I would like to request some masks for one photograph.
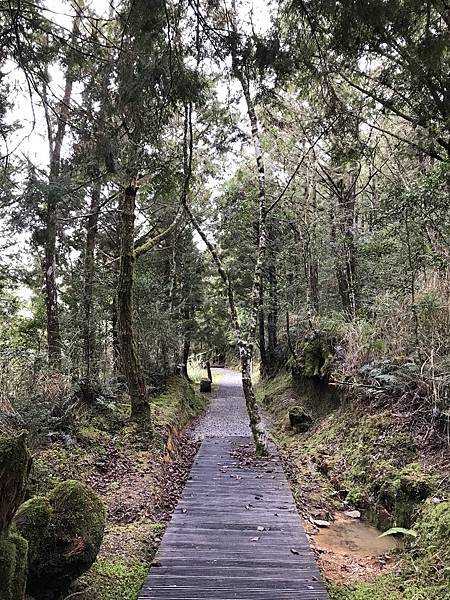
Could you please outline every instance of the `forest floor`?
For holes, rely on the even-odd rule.
[[[271,380],[260,381],[257,390],[257,397],[268,413],[273,436],[278,445],[297,505],[321,569],[329,584],[330,597],[335,600],[446,600],[450,598],[449,578],[450,568],[450,530],[449,481],[450,453],[446,444],[422,443],[410,420],[397,411],[378,410],[355,400],[338,400],[335,395],[321,389],[318,394],[298,386],[287,372]],[[305,409],[313,418],[312,427],[305,433],[294,433],[289,421],[289,411],[295,407]],[[381,533],[395,524],[411,529],[414,535],[378,537]]]
[[[33,467],[30,480],[32,494],[46,494],[55,484],[68,479],[77,479],[89,485],[99,494],[107,509],[107,524],[101,550],[92,568],[75,583],[72,592],[78,600],[135,600],[141,588],[164,531],[178,500],[199,445],[187,426],[204,411],[208,401],[205,396],[195,393],[192,386],[179,379],[174,379],[165,393],[153,400],[155,435],[151,442],[143,440],[129,424],[126,415],[126,406],[117,406],[112,413],[85,408],[78,414],[71,428],[71,433],[35,451]]]

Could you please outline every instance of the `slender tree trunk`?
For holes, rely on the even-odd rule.
[[[189,333],[185,333],[183,342],[182,357],[182,368],[181,373],[186,379],[190,380],[188,373],[188,362],[190,353],[191,341]]]
[[[269,361],[273,359],[278,342],[277,336],[278,320],[278,302],[277,279],[277,271],[276,260],[272,248],[269,252],[268,269],[267,267],[268,275],[269,306],[268,317],[268,345]]]
[[[242,339],[241,328],[234,297],[234,292],[233,287],[219,255],[185,202],[184,207],[193,225],[208,249],[217,267],[218,272],[224,283],[226,290],[231,321],[238,341],[239,352],[241,365],[242,384],[245,398],[247,411],[249,416],[250,426],[254,440],[257,454],[261,456],[267,455],[268,451],[267,446],[267,437],[262,424],[258,407],[254,393],[251,375],[251,368],[253,357],[253,345],[247,341]]]
[[[121,200],[119,208],[121,216],[121,245],[120,268],[118,291],[118,327],[121,355],[121,361],[128,384],[131,401],[131,418],[144,429],[151,432],[152,428],[151,414],[146,385],[136,347],[133,324],[133,285],[135,260],[134,239],[135,204],[137,191],[137,187],[132,184],[126,188]]]
[[[264,294],[263,285],[261,281],[261,292],[259,300],[258,323],[259,342],[260,358],[260,370],[261,376],[265,375],[267,371],[267,355],[266,350],[265,327],[265,317],[263,297]]]
[[[117,294],[114,294],[111,304],[111,315],[112,337],[112,351],[113,371],[116,375],[122,371],[121,365],[120,350],[120,343],[118,327],[118,301]],[[114,276],[115,282],[115,289],[118,289],[118,283],[119,279],[117,271]]]
[[[58,201],[56,192],[50,189],[47,198],[46,231],[45,258],[44,264],[46,304],[47,327],[48,362],[51,369],[60,370],[62,366],[62,359],[60,329],[58,311],[58,297],[56,275],[56,250],[57,228],[57,209]],[[55,185],[56,181],[51,176],[51,181],[50,186]]]
[[[59,182],[61,167],[61,153],[66,130],[66,125],[69,119],[73,84],[73,77],[69,66],[67,67],[63,97],[57,115],[56,133],[53,133],[52,119],[47,104],[47,88],[44,86],[44,106],[47,124],[49,147],[49,183],[46,204],[46,224],[44,271],[47,326],[48,361],[50,368],[60,370],[62,365],[62,354],[58,308],[58,298],[56,269],[57,215],[60,197]],[[74,18],[72,33],[72,38],[76,37],[79,32],[80,16]]]
[[[93,285],[95,270],[95,249],[98,226],[101,187],[101,183],[95,183],[92,189],[89,213],[87,225],[84,267],[84,296],[83,351],[84,375],[88,382],[95,373],[95,366],[94,362],[95,350],[95,328],[93,320]]]
[[[347,318],[351,320],[355,318],[357,314],[357,294],[356,251],[354,235],[355,221],[355,188],[356,180],[352,180],[347,188],[341,180],[340,185],[340,192],[337,197],[337,213],[332,221],[331,234],[331,239],[335,254],[335,265],[338,288],[341,299],[344,312]]]
[[[265,168],[261,145],[257,114],[251,95],[249,77],[238,51],[240,37],[236,26],[236,6],[233,0],[230,16],[230,23],[232,32],[230,49],[231,53],[233,74],[241,85],[246,104],[248,117],[250,122],[258,182],[258,247],[253,279],[253,284],[250,305],[251,312],[250,327],[250,340],[239,340],[243,388],[252,431],[255,442],[257,454],[267,454],[267,443],[259,412],[259,408],[256,401],[251,378],[251,368],[253,357],[253,344],[251,340],[255,338],[258,330],[259,314],[264,305],[262,281],[267,243],[266,223],[267,219],[265,177]],[[239,325],[237,331],[241,332]]]

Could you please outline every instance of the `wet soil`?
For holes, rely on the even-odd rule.
[[[357,519],[348,518],[342,513],[334,513],[329,527],[320,529],[308,527],[310,540],[317,555],[321,570],[329,581],[339,584],[343,584],[358,580],[365,580],[382,573],[394,570],[398,563],[401,546],[400,542],[391,536],[380,538],[381,532],[368,522]]]

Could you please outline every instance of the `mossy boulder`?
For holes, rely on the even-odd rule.
[[[308,414],[302,406],[293,406],[289,411],[289,420],[290,426],[295,433],[300,433],[308,431],[311,427],[313,423],[313,420],[310,414]]]
[[[90,567],[98,554],[103,537],[106,519],[105,509],[99,497],[87,486],[77,481],[66,481],[56,486],[47,498],[36,497],[24,503],[20,508],[14,520],[15,530],[29,542],[29,569],[27,591],[38,600],[50,600],[59,599],[67,590],[71,583]]]
[[[6,532],[0,535],[0,600],[22,600],[24,597],[27,578],[27,553],[28,545],[26,540],[19,535]]]
[[[420,506],[430,494],[433,487],[433,479],[422,471],[421,467],[416,463],[412,463],[402,468],[395,476],[387,480],[380,493],[380,496],[383,503],[393,514],[395,518],[395,525],[402,527],[410,527],[414,520],[416,512]]]
[[[31,467],[31,457],[27,447],[27,434],[25,430],[17,434],[0,435],[0,532],[7,530],[16,512],[24,497],[29,474]]]
[[[330,373],[334,357],[334,342],[330,335],[325,332],[320,332],[312,331],[306,334],[301,346],[301,359],[300,370],[303,375],[307,377],[316,377],[322,379],[327,379]]]
[[[27,434],[24,430],[18,433],[9,433],[0,435],[0,600],[22,600],[24,596],[27,576],[27,553],[28,545],[25,539],[19,535],[10,532],[11,522],[24,496],[31,466],[31,457],[27,447]]]

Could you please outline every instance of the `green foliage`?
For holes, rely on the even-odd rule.
[[[393,527],[382,533],[379,537],[383,537],[393,535],[401,534],[407,536],[417,537],[417,532],[414,530],[410,529],[406,529],[402,527]]]

